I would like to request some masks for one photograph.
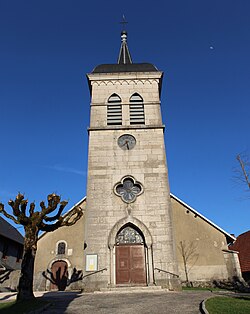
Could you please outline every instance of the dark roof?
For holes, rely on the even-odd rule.
[[[10,224],[0,216],[0,235],[4,236],[4,237],[12,240],[21,244],[23,244],[24,240],[23,236]]]
[[[129,64],[103,64],[96,66],[92,72],[90,73],[111,73],[130,72],[152,72],[159,71],[153,64],[147,63],[131,63]]]
[[[132,72],[153,72],[157,71],[158,73],[158,70],[153,64],[149,63],[133,63],[132,60],[128,47],[127,42],[127,33],[124,29],[121,33],[121,46],[118,58],[118,63],[116,64],[103,64],[96,66],[92,72],[90,73],[113,73]]]
[[[250,231],[248,231],[238,236],[234,244],[230,246],[230,249],[239,252],[239,260],[242,272],[249,272],[250,270]]]

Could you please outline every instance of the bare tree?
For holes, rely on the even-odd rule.
[[[82,210],[78,205],[66,214],[62,216],[62,212],[68,202],[66,201],[61,201],[60,196],[53,194],[47,196],[48,205],[46,206],[44,201],[40,202],[41,211],[35,211],[35,203],[30,203],[29,210],[29,215],[26,214],[26,209],[28,204],[28,200],[25,200],[23,194],[18,193],[16,197],[15,201],[11,200],[7,203],[12,207],[13,215],[6,212],[2,203],[0,203],[0,212],[17,224],[23,225],[25,231],[24,242],[24,250],[21,268],[21,272],[18,286],[17,301],[31,299],[29,298],[34,298],[33,289],[34,262],[37,249],[37,244],[39,231],[52,232],[60,227],[73,225],[80,219],[83,214]],[[55,215],[51,214],[57,210]],[[59,206],[57,211],[58,204]]]
[[[180,241],[180,245],[179,248],[183,261],[184,268],[186,279],[187,284],[190,285],[189,276],[189,272],[190,270],[194,265],[196,263],[199,256],[196,252],[197,252],[197,243],[191,242],[192,243],[188,243],[184,240],[185,241]]]
[[[248,190],[250,190],[250,160],[248,155],[244,153],[243,153],[236,155],[236,158],[239,164],[239,167],[235,169],[235,178],[237,181],[242,183],[242,182],[246,185]]]

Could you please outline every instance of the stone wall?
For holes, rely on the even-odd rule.
[[[163,130],[160,110],[159,87],[159,81],[162,75],[161,71],[150,73],[136,73],[92,74],[88,75],[92,85],[91,121],[89,132],[88,186],[87,191],[86,232],[86,241],[87,245],[86,254],[98,253],[98,269],[108,268],[108,271],[93,278],[95,282],[99,280],[99,286],[115,285],[115,266],[114,257],[115,251],[106,244],[112,230],[120,220],[126,219],[131,222],[134,218],[146,226],[152,238],[152,245],[147,248],[150,252],[150,277],[153,281],[153,266],[151,257],[153,252],[154,267],[156,267],[176,273],[177,271],[172,233],[172,223],[170,197]],[[114,193],[114,186],[126,176],[131,176],[143,186],[143,193],[131,204],[126,203]],[[107,100],[113,93],[117,93],[121,99],[123,122],[122,126],[107,126]],[[139,93],[143,99],[145,114],[145,125],[130,125],[129,116],[129,99],[135,93]],[[130,134],[136,138],[136,146],[130,150],[124,150],[119,147],[117,141],[122,134]],[[159,282],[168,281],[164,273],[156,274]]]
[[[19,280],[20,274],[20,270],[14,270],[10,271],[6,270],[7,271],[1,271],[0,274],[0,292],[13,291],[17,291],[17,288]]]
[[[227,269],[228,273],[228,278],[230,279],[237,278],[242,279],[242,275],[240,265],[238,256],[238,252],[231,250],[223,250],[223,253]]]

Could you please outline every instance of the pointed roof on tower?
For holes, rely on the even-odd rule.
[[[127,33],[126,31],[122,31],[121,34],[121,39],[122,41],[119,55],[118,60],[118,64],[132,64],[132,59],[128,48],[127,41]]]
[[[128,48],[127,39],[127,31],[124,29],[121,33],[121,46],[118,58],[118,62],[113,64],[103,64],[96,66],[92,72],[90,73],[112,73],[133,72],[160,72],[153,64],[149,63],[133,63],[132,60],[131,55]],[[120,22],[125,25],[127,22],[125,21],[125,17],[123,17],[123,22]]]

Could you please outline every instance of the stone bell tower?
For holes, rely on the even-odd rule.
[[[164,127],[161,116],[160,97],[163,73],[150,63],[133,63],[127,44],[127,34],[124,30],[121,35],[122,42],[117,64],[100,64],[87,76],[90,88],[91,98],[91,115],[89,133],[88,172],[85,246],[86,270],[86,288],[94,290],[104,287],[147,285],[157,285],[174,289],[178,288],[177,272],[178,274],[173,235],[170,196],[164,139]]]

